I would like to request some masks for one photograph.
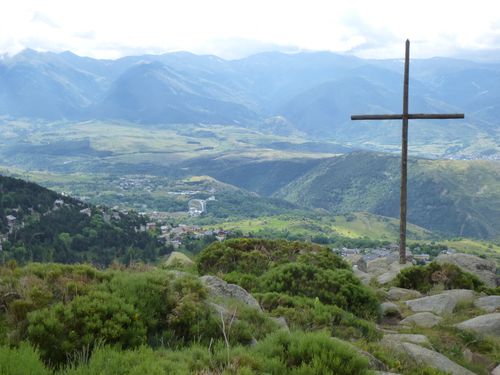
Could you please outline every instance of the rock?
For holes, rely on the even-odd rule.
[[[362,255],[358,254],[350,254],[352,255],[348,255],[345,257],[344,258],[349,264],[353,265],[357,264],[357,263],[362,257]]]
[[[360,280],[364,285],[368,285],[370,283],[372,276],[369,274],[360,270],[359,270],[358,266],[354,265],[352,269],[355,276],[360,279]]]
[[[422,296],[421,293],[415,290],[396,287],[391,287],[387,293],[387,299],[388,299],[392,301],[397,301],[418,298]]]
[[[477,299],[474,303],[475,306],[486,311],[486,312],[491,313],[495,312],[498,309],[500,309],[500,296],[484,296],[486,297],[481,297]]]
[[[283,330],[290,331],[289,327],[285,318],[283,317],[271,317],[270,319],[274,321],[278,326],[279,328]]]
[[[389,283],[396,279],[397,275],[399,274],[400,270],[390,270],[392,271],[388,271],[377,277],[377,281],[380,285],[384,285]]]
[[[476,364],[484,368],[490,368],[494,365],[489,358],[481,354],[473,352],[468,348],[467,348],[462,351],[463,356],[467,361],[471,363]]]
[[[470,254],[457,253],[455,254],[440,254],[435,260],[438,264],[450,263],[458,266],[463,270],[471,273],[475,275],[488,286],[494,288],[498,285],[499,279],[496,273],[496,266],[494,261],[481,258]]]
[[[421,312],[410,316],[404,319],[399,323],[402,325],[415,325],[419,327],[431,328],[438,324],[442,319],[442,318],[430,312]]]
[[[401,316],[401,312],[399,307],[395,304],[391,302],[385,302],[381,304],[381,308],[382,316],[388,316],[392,317],[396,316],[397,317]]]
[[[413,360],[419,365],[427,367],[432,367],[441,371],[455,375],[473,375],[474,373],[459,365],[443,355],[437,352],[409,342],[403,342],[401,345],[399,350],[403,351]]]
[[[381,361],[371,354],[358,348],[356,348],[356,350],[359,354],[367,359],[369,368],[373,370],[387,370],[387,366]]]
[[[474,298],[474,291],[458,289],[443,292],[439,294],[406,301],[407,306],[414,312],[432,312],[439,315],[452,313],[457,303],[460,302],[472,301]]]
[[[410,343],[422,345],[431,346],[431,345],[428,339],[425,335],[417,334],[387,334],[383,336],[381,343],[387,346],[391,347],[395,345],[399,345],[404,342],[408,342]]]
[[[374,371],[375,374],[380,375],[398,375],[400,374],[390,372],[380,371]]]
[[[457,302],[472,302],[476,298],[476,294],[473,290],[465,289],[453,289],[451,290],[446,290],[441,293],[441,294],[445,294],[450,295],[456,298]]]
[[[370,353],[363,350],[353,345],[352,343],[338,339],[339,338],[332,337],[332,340],[339,342],[350,347],[351,349],[367,359],[369,368],[373,370],[378,370],[383,371],[387,370],[387,366],[385,364]]]
[[[174,265],[189,266],[194,264],[194,263],[191,259],[184,254],[183,253],[174,251],[168,257],[165,263],[165,266],[176,266]]]
[[[262,311],[261,307],[255,298],[249,293],[244,289],[237,285],[233,284],[229,284],[217,277],[207,275],[200,277],[201,282],[207,287],[211,295],[215,297],[232,298],[248,306],[256,309]]]
[[[478,334],[491,335],[496,336],[500,336],[500,313],[492,313],[490,314],[481,315],[455,325],[458,329],[462,330],[471,331]]]
[[[499,365],[495,367],[491,373],[491,375],[500,375],[500,363]]]

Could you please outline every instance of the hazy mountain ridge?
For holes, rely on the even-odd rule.
[[[277,53],[264,53],[237,60],[224,60],[214,56],[201,56],[188,53],[175,53],[126,57],[116,60],[99,60],[78,56],[71,53],[42,53],[28,50],[0,62],[0,115],[16,118],[33,118],[50,120],[115,119],[144,123],[196,123],[241,124],[246,126],[265,125],[265,119],[274,116],[282,116],[298,130],[316,136],[333,136],[344,143],[353,140],[361,142],[379,138],[392,144],[399,130],[390,123],[384,124],[351,126],[349,115],[353,113],[401,112],[402,63],[398,60],[368,60],[326,52],[289,54]],[[471,134],[475,140],[486,137],[498,143],[498,120],[500,108],[500,65],[440,58],[412,61],[410,88],[410,110],[417,112],[466,112],[466,120],[451,122],[457,130],[454,134],[447,134],[448,122],[421,122],[414,126],[426,131],[415,130],[415,140],[425,142],[427,135],[466,143]],[[467,139],[458,134],[468,132]]]

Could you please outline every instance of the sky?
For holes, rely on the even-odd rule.
[[[398,58],[403,55],[404,41],[409,37],[412,47],[412,57],[442,56],[500,60],[500,0],[453,1],[443,0],[396,1],[380,0],[350,0],[346,1],[326,0],[139,0],[4,0],[0,4],[0,54],[12,55],[26,48],[57,52],[69,50],[79,55],[100,58],[111,58],[148,53],[156,54],[174,51],[188,51],[199,54],[212,54],[229,59],[239,58],[255,53],[274,50],[288,52],[325,50],[356,55],[367,58]]]

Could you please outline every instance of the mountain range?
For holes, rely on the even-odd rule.
[[[327,52],[286,54],[275,52],[264,53],[237,60],[224,60],[215,56],[196,55],[185,52],[125,57],[117,60],[100,60],[78,56],[70,52],[56,53],[26,50],[16,55],[0,59],[0,116],[55,121],[106,120],[120,120],[146,124],[236,124],[241,126],[277,129],[284,126],[311,137],[336,139],[341,142],[398,145],[399,127],[391,123],[351,124],[350,115],[354,113],[400,113],[401,107],[403,65],[401,60],[369,60]],[[435,121],[415,123],[411,130],[413,142],[425,144],[442,137],[449,145],[451,153],[481,141],[486,145],[479,150],[485,154],[498,153],[500,102],[500,63],[483,63],[443,58],[411,61],[410,112],[466,112],[466,121]]]

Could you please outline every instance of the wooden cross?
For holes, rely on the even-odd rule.
[[[403,114],[362,115],[355,115],[351,116],[351,120],[397,120],[402,119],[402,145],[401,170],[400,215],[400,242],[399,246],[400,264],[406,263],[406,227],[407,205],[407,166],[408,144],[408,119],[463,119],[465,114],[408,114],[408,107],[409,71],[409,57],[410,41],[406,40],[404,75],[403,106]]]

